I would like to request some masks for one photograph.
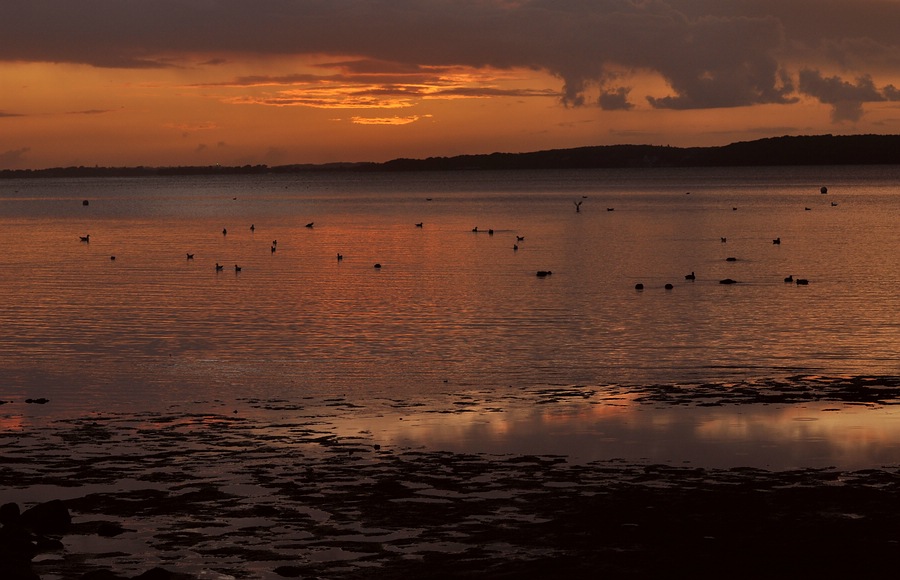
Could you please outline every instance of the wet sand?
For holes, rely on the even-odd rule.
[[[42,578],[134,578],[159,568],[189,578],[452,578],[807,577],[866,576],[894,567],[900,548],[900,469],[892,465],[857,471],[822,469],[771,471],[750,468],[712,469],[683,465],[644,464],[615,459],[579,464],[560,456],[464,454],[381,445],[368,434],[336,436],[323,409],[275,425],[248,411],[285,406],[286,402],[246,401],[246,409],[196,412],[183,409],[166,413],[106,414],[56,420],[39,429],[10,430],[0,434],[0,501],[27,506],[59,498],[73,517],[66,532],[50,535],[63,543],[34,557],[31,569]],[[688,405],[733,404],[747,405],[819,400],[895,405],[900,386],[897,376],[770,381],[767,388],[644,387],[637,394],[643,403]],[[554,404],[582,390],[561,387],[533,393],[535,403]]]

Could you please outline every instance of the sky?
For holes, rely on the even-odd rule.
[[[0,169],[93,166],[269,165],[369,161],[616,144],[711,146],[782,135],[900,133],[900,0],[277,0],[3,0],[0,27]]]

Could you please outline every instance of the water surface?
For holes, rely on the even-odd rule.
[[[260,176],[13,180],[0,182],[0,351],[0,399],[14,401],[0,409],[8,418],[147,409],[210,401],[327,399],[338,396],[366,408],[379,400],[428,402],[478,391],[502,401],[505,392],[537,387],[717,383],[801,375],[897,375],[900,344],[898,167],[787,168],[279,175]],[[620,404],[556,413],[553,426],[526,410],[495,415],[455,414],[471,433],[454,435],[454,422],[428,421],[383,435],[404,443],[493,451],[516,450],[659,459],[739,463],[750,446],[756,463],[767,463],[765,448],[793,440],[784,432],[800,424],[834,450],[847,440],[846,421],[880,425],[876,440],[895,441],[896,423],[890,408],[867,409],[866,413],[810,411],[815,421],[795,420],[796,410],[734,410],[727,418],[702,411],[651,410]],[[828,463],[841,452],[813,450],[804,443],[790,462]],[[893,443],[873,443],[872,462],[900,461]],[[504,437],[473,437],[489,416],[492,430],[501,423]],[[52,401],[42,410],[21,402],[39,396]],[[808,287],[783,282],[787,275],[810,280]],[[649,425],[661,422],[678,426],[661,431]],[[620,412],[642,418],[623,423]],[[649,442],[631,447],[624,440]]]

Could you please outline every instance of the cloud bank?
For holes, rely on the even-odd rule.
[[[242,56],[329,56],[355,75],[405,77],[408,88],[418,78],[432,82],[442,70],[458,67],[541,70],[559,78],[558,98],[568,107],[597,106],[607,110],[629,110],[639,98],[654,108],[682,110],[787,103],[808,95],[832,106],[835,122],[858,120],[865,102],[893,100],[893,84],[878,88],[875,78],[896,73],[900,63],[900,41],[895,29],[900,19],[900,2],[889,0],[667,0],[231,0],[9,0],[0,27],[0,60],[78,63],[94,67],[141,68],[212,66]],[[639,95],[627,82],[629,72],[655,73],[669,89],[658,94]],[[319,77],[298,75],[278,78],[254,77],[235,79],[237,83],[290,84],[319,82]],[[317,104],[314,90],[280,94],[273,104]],[[356,95],[353,106],[380,106],[378,95]],[[474,90],[450,84],[445,89],[449,94]]]

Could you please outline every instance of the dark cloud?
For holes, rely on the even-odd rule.
[[[628,86],[623,88],[616,71],[650,71],[663,77],[672,93],[646,96],[653,107],[683,109],[794,102],[797,63],[820,70],[848,69],[857,78],[900,67],[900,45],[895,28],[900,19],[900,2],[881,0],[585,0],[253,0],[79,0],[9,0],[0,23],[0,60],[86,63],[96,67],[188,67],[191,60],[209,67],[239,59],[241,55],[331,55],[347,59],[334,62],[349,75],[393,76],[431,76],[442,67],[528,68],[545,71],[560,79],[559,96],[568,107],[595,103],[604,108],[626,108]],[[592,89],[600,98],[587,97]],[[280,82],[295,82],[287,75]]]
[[[0,168],[16,167],[20,166],[25,159],[30,150],[27,146],[19,149],[9,150],[4,152],[0,152]]]
[[[622,87],[617,89],[607,91],[600,95],[598,102],[600,106],[603,110],[627,110],[632,108],[633,106],[628,100],[629,89]]]
[[[864,76],[857,78],[855,83],[848,82],[837,76],[825,77],[817,70],[805,69],[799,73],[799,91],[814,97],[821,102],[832,106],[832,120],[836,122],[848,121],[856,122],[863,116],[863,103],[893,100],[900,100],[900,92],[892,85],[878,89],[870,76]]]

